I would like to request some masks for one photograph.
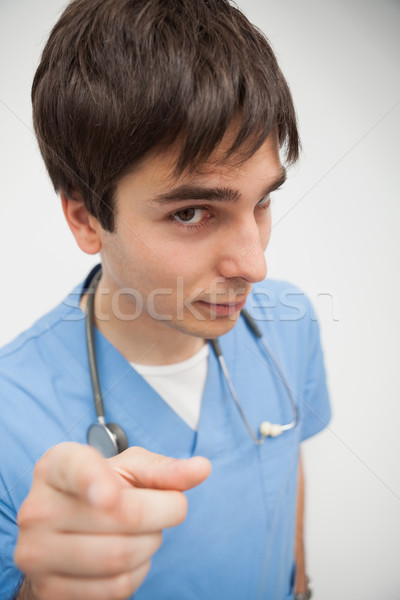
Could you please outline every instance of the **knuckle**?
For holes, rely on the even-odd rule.
[[[19,510],[17,519],[18,525],[21,530],[26,530],[31,528],[40,523],[48,523],[51,518],[53,504],[48,502],[46,496],[33,491],[32,490],[21,506],[20,510]]]
[[[17,519],[18,525],[21,530],[26,530],[33,526],[37,522],[43,520],[42,509],[42,504],[34,499],[33,497],[28,497],[24,502],[20,509]]]
[[[16,565],[24,572],[30,574],[39,571],[43,562],[43,553],[46,547],[46,544],[39,544],[30,536],[20,535],[14,552],[14,560]]]
[[[30,572],[30,566],[32,558],[31,554],[32,554],[26,543],[25,545],[20,539],[17,543],[14,553],[14,562],[22,571],[26,572]]]
[[[31,522],[35,520],[35,513],[36,515],[35,505],[32,499],[30,494],[22,504],[18,513],[17,518],[17,523],[20,529],[20,530],[28,527]]]
[[[44,477],[47,471],[48,456],[45,453],[36,463],[33,469],[33,480],[35,481]]]

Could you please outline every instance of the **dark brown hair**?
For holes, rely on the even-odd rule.
[[[32,93],[34,126],[45,163],[56,190],[62,190],[70,197],[75,190],[81,194],[90,213],[95,216],[106,230],[114,231],[114,199],[117,182],[152,151],[165,149],[179,139],[180,154],[176,168],[176,174],[196,168],[208,158],[221,140],[235,117],[240,116],[237,135],[225,158],[238,154],[245,160],[259,148],[273,128],[277,127],[281,147],[285,147],[286,159],[290,164],[298,158],[299,144],[295,113],[289,89],[266,38],[229,0],[75,0],[69,4],[52,31],[45,47],[33,82]]]

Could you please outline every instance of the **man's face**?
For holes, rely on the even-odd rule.
[[[117,189],[116,230],[112,233],[102,231],[103,289],[108,288],[113,297],[113,316],[139,323],[155,332],[170,328],[171,335],[177,331],[204,338],[213,338],[229,331],[235,324],[253,283],[264,279],[267,271],[264,253],[270,238],[271,221],[269,194],[284,182],[284,170],[281,164],[276,136],[271,134],[260,150],[239,167],[233,162],[222,164],[218,159],[225,148],[223,142],[209,161],[195,174],[185,174],[177,179],[172,176],[177,154],[170,152],[149,158],[134,172],[121,180]]]

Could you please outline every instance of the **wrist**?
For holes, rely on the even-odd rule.
[[[14,600],[37,600],[37,598],[32,589],[31,585],[30,580],[29,580],[25,578],[22,583],[17,594],[14,598]]]
[[[294,595],[294,600],[310,600],[311,597],[312,599],[312,592],[310,588],[306,588],[308,589],[304,592],[297,594]]]
[[[294,596],[294,600],[310,600],[312,597],[312,591],[309,585],[310,582],[308,577],[306,575],[305,580],[305,582],[304,591],[297,593],[295,592]]]

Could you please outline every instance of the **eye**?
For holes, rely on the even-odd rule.
[[[203,219],[205,210],[203,207],[188,207],[177,212],[172,215],[173,219],[179,223],[192,225],[200,223]]]
[[[271,200],[270,196],[268,195],[266,196],[258,202],[256,206],[260,208],[267,208],[270,206]]]

